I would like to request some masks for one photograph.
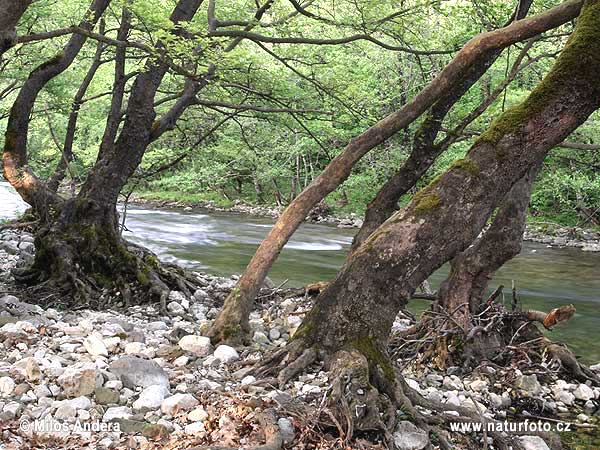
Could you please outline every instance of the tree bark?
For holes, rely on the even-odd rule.
[[[356,424],[353,429],[371,429],[385,404],[372,401],[373,390],[393,396],[395,380],[400,380],[386,354],[387,343],[394,320],[418,286],[441,265],[467,249],[482,229],[495,207],[532,168],[540,165],[548,152],[584,122],[600,105],[600,82],[596,75],[600,69],[600,0],[587,0],[579,18],[574,32],[552,69],[525,101],[502,114],[470,149],[465,159],[459,160],[446,172],[415,196],[409,205],[392,216],[349,258],[336,277],[319,296],[284,352],[276,354],[280,364],[279,383],[284,383],[317,358],[324,358],[333,372],[334,388],[329,398],[339,404],[353,407],[363,405],[352,417]],[[336,399],[336,384],[341,384],[342,391],[338,391]]]
[[[351,251],[356,249],[384,222],[398,209],[398,202],[403,195],[409,192],[416,184],[431,166],[438,156],[447,149],[449,145],[434,144],[442,126],[443,121],[449,111],[476,82],[482,77],[501,54],[503,49],[499,48],[490,50],[482,55],[480,59],[472,66],[469,72],[457,86],[437,101],[428,112],[425,118],[414,135],[411,153],[404,164],[382,187],[367,207],[363,224],[354,238]],[[515,12],[505,27],[515,20],[520,20],[526,16],[533,1],[528,0],[519,3]]]
[[[384,119],[351,141],[339,156],[333,159],[320,175],[299,195],[288,206],[257,250],[234,289],[226,299],[225,303],[209,333],[213,341],[246,339],[249,331],[248,317],[254,300],[269,270],[285,245],[313,207],[334,190],[349,176],[354,165],[370,150],[386,140],[398,131],[406,127],[416,119],[442,96],[447,94],[458,85],[482,56],[495,49],[500,49],[517,42],[533,37],[542,32],[560,25],[577,16],[581,7],[581,2],[573,3],[567,2],[540,15],[512,23],[507,27],[479,35],[469,41],[436,78],[431,82],[410,102],[397,112]]]
[[[16,41],[16,26],[24,13],[33,0],[0,0],[0,59],[6,51],[15,45]]]
[[[488,230],[471,246],[452,260],[450,273],[448,277],[442,284],[438,293],[437,307],[452,315],[455,320],[467,334],[471,325],[470,321],[471,315],[477,312],[485,294],[490,280],[494,273],[508,261],[520,253],[522,246],[522,237],[525,229],[526,215],[533,184],[541,166],[537,165],[531,168],[525,177],[517,182],[508,193],[506,198],[496,214]]]
[[[60,202],[60,198],[45,185],[31,170],[28,165],[27,146],[30,116],[39,93],[49,81],[63,72],[70,66],[86,41],[87,37],[77,34],[71,37],[63,51],[47,62],[39,66],[31,73],[21,89],[11,109],[7,125],[3,155],[4,175],[25,201],[37,211],[43,215],[47,214],[49,207]],[[93,13],[89,19],[85,19],[79,26],[83,29],[91,30],[109,5],[110,0],[94,0],[90,9]]]

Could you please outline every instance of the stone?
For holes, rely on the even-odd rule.
[[[119,404],[120,395],[118,391],[109,388],[103,387],[99,387],[95,389],[94,394],[97,403],[102,405],[115,404]]]
[[[489,394],[490,405],[495,409],[498,409],[502,407],[503,403],[503,400],[501,396],[495,393],[491,392]]]
[[[421,450],[427,448],[429,445],[429,439],[427,433],[416,427],[413,423],[406,421],[401,421],[398,425],[393,435],[394,443],[397,450]]]
[[[153,385],[162,385],[168,388],[170,386],[168,377],[164,370],[154,361],[144,359],[134,356],[125,356],[115,361],[109,365],[109,371],[119,377],[125,387],[131,388],[140,387],[147,387]]]
[[[241,385],[244,386],[249,385],[255,382],[256,380],[257,379],[253,376],[250,375],[245,377],[241,380]]]
[[[193,354],[198,357],[202,357],[206,356],[210,354],[212,350],[212,345],[208,337],[193,335],[188,335],[181,338],[178,343],[179,347],[185,351],[189,352]]]
[[[475,380],[469,385],[470,389],[474,391],[475,392],[481,392],[487,388],[488,384],[486,381],[482,380]]]
[[[196,422],[189,424],[184,427],[184,433],[187,434],[194,435],[196,434],[205,432],[205,427],[203,422]]]
[[[523,375],[516,379],[514,384],[517,387],[528,393],[531,396],[539,396],[542,392],[542,388],[535,374],[530,375]]]
[[[260,331],[256,331],[253,336],[253,340],[255,343],[264,345],[270,343],[269,339],[266,334]]]
[[[93,393],[96,387],[96,377],[97,373],[96,366],[91,363],[85,363],[84,365],[69,367],[58,377],[57,382],[63,390],[66,397],[76,397],[89,395]]]
[[[110,422],[116,419],[129,419],[133,416],[131,409],[125,406],[114,406],[116,407],[111,407],[106,410],[102,418],[102,422]]]
[[[591,419],[586,415],[584,414],[581,414],[577,415],[577,420],[581,422],[587,422]]]
[[[232,347],[225,345],[219,345],[214,352],[213,356],[218,359],[223,363],[227,363],[235,361],[239,359],[239,355],[237,351]]]
[[[16,384],[14,380],[10,377],[6,376],[0,378],[0,394],[2,394],[2,396],[7,396],[11,395],[16,386]]]
[[[83,344],[87,352],[91,355],[96,357],[101,356],[108,356],[108,350],[105,344],[102,339],[102,337],[95,334],[91,334],[86,338],[84,339]]]
[[[543,439],[538,436],[521,436],[519,437],[522,446],[524,450],[550,450],[550,449]]]
[[[68,420],[68,419],[76,417],[77,411],[72,405],[66,404],[62,404],[64,405],[59,406],[53,415],[55,419],[60,420]]]
[[[182,315],[186,312],[182,305],[176,302],[172,301],[167,305],[167,309],[171,314],[176,315]]]
[[[282,439],[284,444],[289,444],[294,441],[295,435],[295,431],[292,421],[287,418],[279,418],[277,422]]]
[[[195,422],[198,421],[203,421],[207,419],[208,419],[209,415],[208,414],[203,407],[198,407],[189,412],[187,416],[188,420]]]
[[[165,414],[171,415],[171,416],[175,415],[180,411],[186,411],[191,409],[198,405],[199,401],[191,394],[176,394],[172,396],[167,398],[162,402],[161,407],[161,411]]]
[[[158,409],[161,405],[165,397],[168,393],[168,389],[163,385],[153,385],[145,388],[140,394],[137,400],[133,404],[133,409],[136,411],[144,411]]]
[[[277,328],[272,328],[269,332],[269,338],[273,341],[278,339],[281,337],[281,333],[279,329]]]
[[[576,399],[584,401],[588,401],[589,400],[594,399],[594,393],[592,389],[588,386],[585,384],[580,384],[573,393]]]
[[[40,368],[38,364],[34,358],[28,358],[26,365],[26,377],[29,382],[36,382],[41,379],[42,375]]]
[[[555,391],[555,398],[566,405],[569,406],[573,405],[575,398],[575,396],[571,393],[567,391],[562,391],[562,390],[557,393]]]

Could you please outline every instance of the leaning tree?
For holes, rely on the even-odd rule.
[[[551,70],[525,100],[499,116],[472,146],[466,156],[416,195],[408,206],[393,215],[355,251],[335,278],[319,296],[291,341],[258,369],[261,374],[277,374],[279,383],[283,385],[316,360],[323,360],[333,376],[333,386],[328,395],[329,405],[336,415],[337,423],[351,433],[355,430],[389,429],[398,408],[408,411],[419,424],[426,427],[428,420],[412,407],[416,403],[433,410],[439,407],[408,389],[387,354],[387,344],[394,319],[420,284],[434,271],[470,246],[483,228],[494,209],[515,185],[544,160],[549,150],[562,141],[600,107],[600,84],[596,76],[600,68],[600,0],[587,0],[582,8],[574,31]]]
[[[285,245],[312,209],[325,197],[347,179],[356,163],[371,150],[411,124],[431,108],[430,115],[424,123],[417,148],[427,154],[423,155],[418,151],[413,155],[419,167],[413,167],[409,160],[409,168],[423,173],[440,151],[433,143],[440,126],[439,122],[457,99],[454,92],[464,93],[483,73],[498,56],[498,51],[512,44],[529,39],[572,20],[579,14],[582,2],[577,0],[566,2],[540,15],[513,22],[504,28],[480,34],[469,41],[443,70],[421,91],[401,109],[385,118],[352,140],[337,157],[333,159],[317,178],[289,204],[251,259],[235,288],[226,299],[225,303],[209,332],[212,341],[246,341],[250,329],[248,319],[254,301],[270,269]],[[395,199],[403,188],[396,185],[383,189],[384,196]],[[377,214],[372,223],[381,223],[393,211],[392,207],[385,209],[385,214]],[[372,228],[363,236],[358,241],[371,234]],[[395,202],[384,199],[387,206]],[[521,8],[516,15],[522,15]]]

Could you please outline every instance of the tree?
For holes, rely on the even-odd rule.
[[[227,298],[224,305],[210,331],[210,335],[213,341],[246,339],[249,330],[248,319],[256,295],[261,287],[270,268],[287,242],[308,214],[324,197],[335,189],[349,176],[354,165],[368,152],[413,122],[443,96],[448,95],[469,73],[473,65],[489,57],[490,52],[532,37],[544,31],[555,27],[575,17],[579,12],[582,3],[567,2],[538,16],[515,22],[505,28],[481,34],[470,40],[437,77],[406,105],[350,141],[341,154],[334,158],[319,176],[290,203],[259,247],[237,283],[236,287]]]
[[[420,283],[444,263],[467,249],[482,229],[495,208],[513,186],[526,176],[528,171],[541,164],[550,149],[561,142],[600,107],[600,85],[595,74],[600,70],[600,0],[586,0],[574,32],[551,70],[525,101],[502,114],[470,149],[465,159],[459,160],[446,172],[417,194],[408,206],[394,214],[354,252],[334,280],[320,295],[290,343],[263,366],[264,373],[277,373],[282,385],[318,358],[325,360],[335,379],[329,399],[340,424],[348,424],[347,430],[383,428],[395,418],[388,415],[389,403],[381,394],[385,393],[394,406],[407,410],[419,421],[423,419],[417,411],[411,409],[410,399],[430,408],[433,406],[405,387],[386,353],[387,342],[394,319]]]

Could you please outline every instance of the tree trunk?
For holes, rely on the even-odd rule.
[[[33,207],[40,215],[46,215],[52,205],[60,203],[60,199],[32,172],[28,165],[27,146],[30,116],[39,93],[49,81],[63,72],[70,66],[86,41],[87,37],[75,33],[69,40],[63,51],[55,57],[33,70],[21,89],[11,109],[7,125],[3,155],[4,175],[25,201]],[[109,5],[110,0],[94,0],[90,9],[94,12],[90,18],[80,23],[79,27],[88,30],[92,29]]]
[[[236,287],[226,299],[225,303],[209,333],[213,341],[246,339],[249,331],[248,318],[255,298],[269,271],[282,249],[313,207],[334,190],[349,176],[354,165],[370,150],[380,144],[415,120],[442,96],[453,90],[469,72],[471,67],[491,50],[503,48],[516,42],[522,41],[561,24],[578,15],[581,7],[580,3],[564,3],[541,15],[515,22],[503,29],[481,34],[470,40],[441,73],[431,82],[410,102],[400,110],[384,119],[351,141],[340,155],[333,159],[321,174],[288,206],[257,250],[238,282]]]
[[[0,0],[0,59],[6,51],[15,45],[16,39],[16,27],[23,14],[32,2],[32,0]]]
[[[372,429],[381,415],[386,413],[386,400],[381,396],[374,400],[377,391],[387,394],[390,399],[401,398],[397,388],[402,383],[386,353],[388,339],[394,319],[420,284],[440,266],[468,248],[482,229],[495,207],[515,184],[525,177],[532,167],[539,166],[550,149],[563,140],[600,107],[600,83],[597,74],[600,69],[600,0],[587,0],[573,34],[550,72],[526,100],[500,116],[470,149],[465,159],[456,161],[450,169],[416,195],[407,207],[396,213],[365,241],[347,261],[336,277],[319,296],[285,351],[278,352],[264,367],[278,360],[279,383],[285,383],[319,357],[324,358],[333,372],[334,387],[329,396],[330,404],[339,415],[338,420],[352,420],[354,424],[349,430]]]
[[[539,165],[530,169],[526,176],[513,186],[494,218],[488,230],[471,246],[452,260],[450,274],[440,287],[438,294],[437,307],[452,315],[457,323],[467,334],[471,325],[471,314],[477,312],[485,294],[490,280],[494,273],[508,261],[519,254],[521,250],[523,233],[525,228],[527,207],[528,207],[533,183],[540,168]]]
[[[435,144],[436,139],[442,126],[443,121],[447,114],[457,101],[482,77],[501,54],[503,49],[489,49],[472,67],[464,79],[453,89],[435,103],[414,135],[411,153],[404,164],[384,185],[369,204],[365,213],[363,225],[354,238],[351,251],[355,250],[384,222],[398,209],[398,202],[402,196],[409,192],[416,184],[431,166],[439,155],[447,149],[449,145]],[[518,3],[517,9],[505,26],[509,25],[514,19],[519,20],[526,16],[533,0],[529,0]]]

